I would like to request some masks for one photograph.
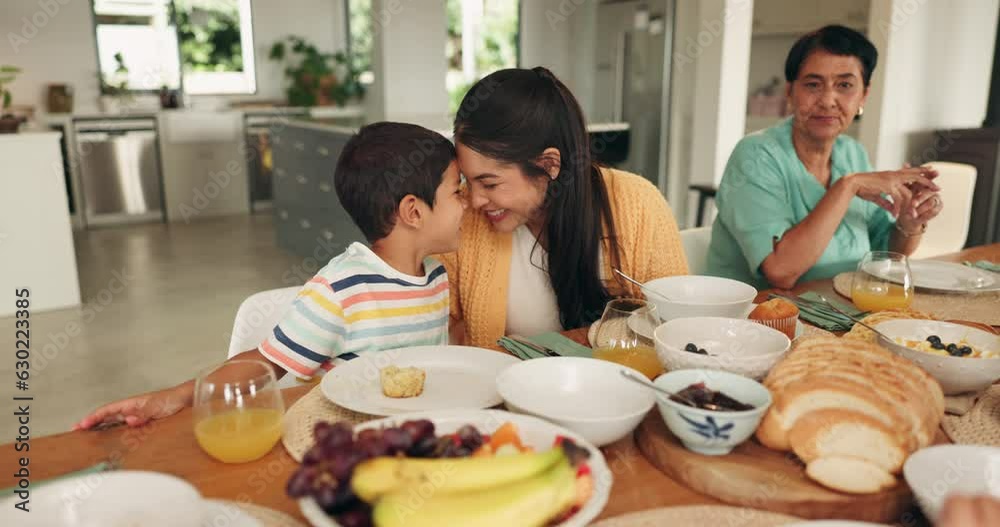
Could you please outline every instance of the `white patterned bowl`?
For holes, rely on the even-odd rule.
[[[791,343],[787,336],[781,332],[746,319],[710,317],[692,317],[674,319],[659,326],[653,333],[657,354],[668,371],[695,368],[701,369],[726,371],[754,379],[762,379],[779,360],[788,352]],[[684,349],[688,342],[706,350],[711,355],[705,355],[689,352]]]

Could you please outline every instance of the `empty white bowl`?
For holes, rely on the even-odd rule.
[[[654,339],[658,357],[669,371],[694,368],[725,371],[756,379],[762,379],[770,370],[789,350],[791,342],[784,333],[746,319],[710,317],[676,318],[664,323],[654,330]],[[711,355],[703,355],[686,351],[685,347],[690,342],[707,351]]]
[[[910,456],[904,464],[903,473],[907,483],[913,491],[919,504],[928,518],[935,523],[947,497],[952,494],[981,495],[989,495],[995,498],[1000,498],[1000,448],[969,445],[938,445],[922,449]]]
[[[598,359],[571,357],[549,357],[524,361],[504,369],[497,378],[497,388],[508,409],[514,412],[536,416],[574,431],[595,445],[602,446],[623,438],[633,430],[653,406],[656,397],[652,391],[622,377],[619,372],[624,366]],[[643,375],[630,369],[639,377]]]
[[[760,383],[742,376],[722,371],[688,369],[669,372],[658,377],[653,384],[675,393],[679,392],[691,385],[704,382],[707,388],[721,392],[741,402],[755,406],[749,411],[713,411],[696,408],[673,401],[662,395],[657,395],[657,406],[668,428],[689,450],[706,455],[724,455],[749,438],[755,431],[772,401],[771,393]]]
[[[982,330],[959,324],[938,321],[918,320],[892,320],[877,324],[876,328],[890,339],[879,337],[880,344],[897,354],[916,363],[937,380],[941,385],[943,392],[947,395],[984,390],[1000,378],[1000,358],[978,358],[943,356],[916,350],[895,342],[896,338],[918,341],[924,341],[928,336],[935,335],[940,337],[944,343],[957,343],[964,340],[979,349],[1000,352],[1000,337]]]
[[[182,479],[170,475],[155,472],[123,470],[78,476],[44,485],[31,492],[30,513],[17,515],[17,524],[25,527],[36,526],[52,527],[90,525],[139,525],[155,527],[164,527],[180,525],[198,526],[203,524],[205,508],[198,490]],[[5,499],[1,518],[10,511],[18,513]]]
[[[663,322],[681,317],[712,316],[734,318],[744,318],[749,306],[757,295],[757,289],[740,281],[718,277],[690,275],[682,275],[656,279],[645,283],[642,289],[665,294],[669,301],[655,294],[646,293],[646,297],[657,306],[658,313]]]

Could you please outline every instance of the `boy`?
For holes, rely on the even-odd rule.
[[[335,184],[340,202],[372,246],[355,243],[333,259],[304,286],[290,309],[269,337],[256,348],[234,356],[231,360],[254,360],[270,363],[279,379],[287,371],[305,379],[313,376],[319,369],[331,369],[333,360],[349,359],[360,353],[411,346],[448,343],[449,293],[445,266],[427,256],[457,251],[461,221],[466,206],[454,146],[441,135],[415,125],[386,122],[365,126],[347,143],[336,165]],[[171,415],[193,402],[194,380],[173,387],[107,404],[75,424],[73,430],[88,429],[98,424],[122,422],[134,427]],[[228,364],[215,374],[240,379],[241,364]]]

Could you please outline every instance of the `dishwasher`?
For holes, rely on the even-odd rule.
[[[84,222],[90,227],[164,221],[163,194],[155,118],[126,118],[75,121],[77,149],[76,153],[80,176]]]

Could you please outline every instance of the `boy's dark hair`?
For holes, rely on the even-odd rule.
[[[342,205],[370,243],[389,235],[395,223],[398,205],[405,196],[412,194],[433,208],[436,192],[449,165],[457,157],[454,145],[442,135],[417,125],[392,122],[379,122],[362,127],[346,144],[338,160],[334,176],[336,191]]]
[[[869,86],[871,77],[877,63],[878,53],[874,45],[862,34],[852,29],[838,25],[828,25],[805,35],[798,40],[790,50],[785,63],[785,73],[786,81],[790,83],[797,79],[802,64],[811,53],[816,50],[823,50],[836,55],[857,57],[861,63],[863,83],[865,87]]]

